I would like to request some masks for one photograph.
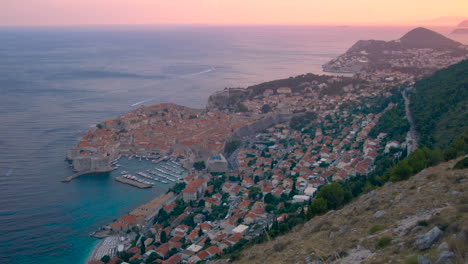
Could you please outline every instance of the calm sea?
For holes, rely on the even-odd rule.
[[[178,26],[159,27],[142,26],[132,27],[4,28],[0,29],[0,263],[82,263],[96,242],[87,235],[96,228],[124,214],[134,207],[153,198],[168,188],[160,186],[149,190],[140,190],[112,181],[115,174],[81,178],[67,184],[59,181],[72,173],[64,159],[66,150],[75,144],[78,137],[94,124],[106,119],[110,119],[139,105],[173,102],[187,106],[203,108],[210,93],[225,87],[242,87],[264,81],[292,76],[308,72],[321,73],[321,65],[344,51],[359,39],[380,39],[387,40],[399,38],[409,28],[317,27],[224,27]],[[136,171],[143,163],[133,162],[127,166]]]

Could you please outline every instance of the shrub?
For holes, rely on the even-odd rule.
[[[284,250],[286,246],[285,243],[279,242],[275,244],[274,245],[273,247],[275,251],[280,252]]]
[[[379,224],[375,224],[377,225],[373,225],[369,230],[370,235],[371,234],[375,234],[377,232],[385,229],[385,226]]]
[[[404,264],[418,264],[418,260],[417,256],[416,256],[412,255],[414,256],[409,256],[405,259]]]
[[[391,243],[392,239],[389,237],[383,237],[378,241],[377,246],[378,249],[382,249],[386,247]]]
[[[468,168],[468,157],[466,157],[456,163],[453,168],[454,169],[463,169]]]

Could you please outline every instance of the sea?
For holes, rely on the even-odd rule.
[[[390,40],[400,38],[410,27],[292,26],[81,26],[59,27],[0,27],[0,264],[57,263],[82,264],[99,241],[88,236],[93,231],[168,190],[169,185],[159,185],[145,191],[112,180],[119,172],[81,177],[69,183],[61,183],[62,179],[72,174],[69,164],[64,160],[67,150],[74,145],[82,134],[101,121],[114,118],[139,106],[171,102],[194,108],[204,108],[209,94],[226,87],[244,87],[266,81],[288,77],[310,72],[322,74],[321,65],[347,50],[352,44],[361,39],[373,39]],[[126,160],[121,168],[132,171],[142,170],[149,164],[145,161]]]

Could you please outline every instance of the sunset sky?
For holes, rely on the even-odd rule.
[[[463,0],[0,0],[0,25],[6,26],[15,25],[69,25],[92,24],[328,24],[337,25],[344,24],[348,25],[417,24],[440,17],[468,16],[468,0]]]

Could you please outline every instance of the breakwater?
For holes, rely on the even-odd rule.
[[[94,170],[87,170],[78,172],[62,180],[62,182],[69,182],[81,176],[95,174],[103,173],[107,173],[112,171],[115,169],[111,168],[104,168],[106,169]]]

